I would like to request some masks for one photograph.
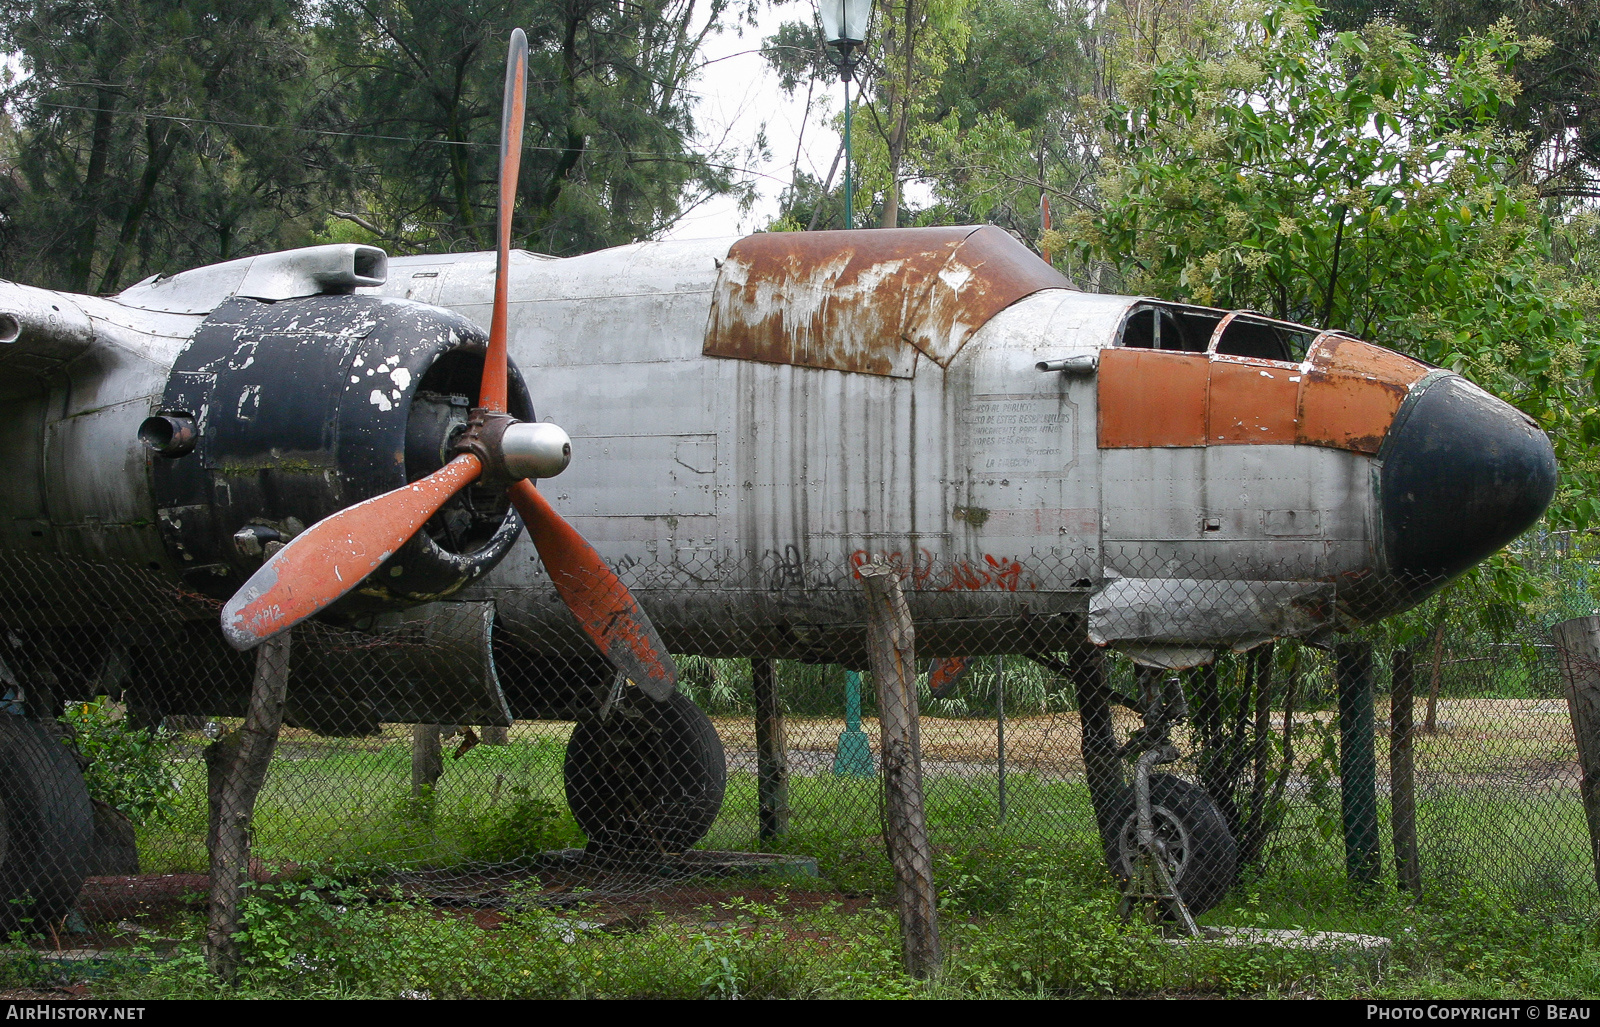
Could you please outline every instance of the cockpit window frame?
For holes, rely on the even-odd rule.
[[[1303,324],[1272,317],[1247,309],[1228,310],[1147,298],[1141,298],[1129,306],[1120,323],[1113,344],[1114,348],[1149,349],[1164,352],[1242,360],[1259,361],[1296,368],[1308,361],[1319,340],[1328,335],[1346,336],[1346,333],[1316,329]],[[1169,311],[1175,318],[1187,314],[1218,321],[1202,349],[1129,346],[1127,342],[1128,330],[1135,318],[1145,311]],[[1246,319],[1249,323],[1278,328],[1306,338],[1305,352],[1296,359],[1291,351],[1290,359],[1222,353],[1218,349],[1229,326],[1241,319]],[[1157,317],[1152,336],[1158,341],[1159,323],[1161,319]]]

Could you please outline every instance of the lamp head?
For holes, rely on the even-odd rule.
[[[871,0],[818,0],[825,41],[847,51],[864,41],[871,8]]]

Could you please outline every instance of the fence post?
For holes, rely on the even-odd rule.
[[[913,977],[928,978],[938,971],[941,959],[931,853],[926,826],[921,768],[913,624],[895,571],[881,564],[870,564],[859,569],[867,601],[869,659],[876,687],[881,735],[880,757],[885,793],[885,840],[894,871],[906,969]]]
[[[412,728],[412,794],[414,798],[420,799],[435,786],[443,770],[443,760],[440,724],[415,724]]]
[[[1560,622],[1551,629],[1566,684],[1566,696],[1581,770],[1580,794],[1591,842],[1591,854],[1597,881],[1600,885],[1600,616],[1587,616]]]
[[[1365,641],[1345,641],[1335,647],[1335,667],[1338,690],[1342,816],[1348,880],[1357,885],[1373,884],[1378,880],[1380,865],[1376,786],[1375,719],[1372,689],[1372,645]]]
[[[249,869],[251,824],[256,800],[267,772],[282,722],[287,686],[291,632],[286,631],[258,646],[252,689],[243,726],[206,746],[209,822],[209,908],[204,950],[209,968],[223,981],[232,981],[238,966],[239,897]]]
[[[1104,651],[1084,639],[1067,654],[1067,669],[1074,686],[1080,717],[1080,749],[1085,768],[1085,776],[1099,833],[1104,845],[1111,845],[1118,827],[1114,821],[1126,787],[1114,729],[1113,713],[1108,693]]]
[[[1414,652],[1409,646],[1395,648],[1391,656],[1390,749],[1391,808],[1392,839],[1398,886],[1414,895],[1421,895],[1422,885],[1417,839],[1414,766]]]
[[[778,692],[776,660],[758,658],[752,660],[752,682],[758,769],[759,835],[762,841],[772,841],[788,832],[790,816],[789,793],[789,773],[783,716]]]

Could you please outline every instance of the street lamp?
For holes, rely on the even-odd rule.
[[[851,171],[851,107],[849,99],[849,85],[860,56],[856,51],[864,41],[871,8],[871,0],[819,0],[819,9],[825,42],[833,48],[832,59],[839,71],[844,84],[845,114],[844,140],[846,228],[853,228],[853,185]]]

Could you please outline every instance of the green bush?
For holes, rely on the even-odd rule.
[[[464,824],[462,846],[464,855],[471,859],[494,863],[511,862],[536,853],[581,845],[584,838],[564,804],[536,796],[525,786],[514,786],[511,790],[512,803],[502,809],[493,809]]]
[[[153,730],[131,728],[103,696],[89,702],[69,703],[59,720],[71,728],[76,749],[88,762],[85,777],[90,797],[118,809],[136,825],[168,822],[175,811],[178,797],[178,781],[172,770],[173,735],[160,728]]]

